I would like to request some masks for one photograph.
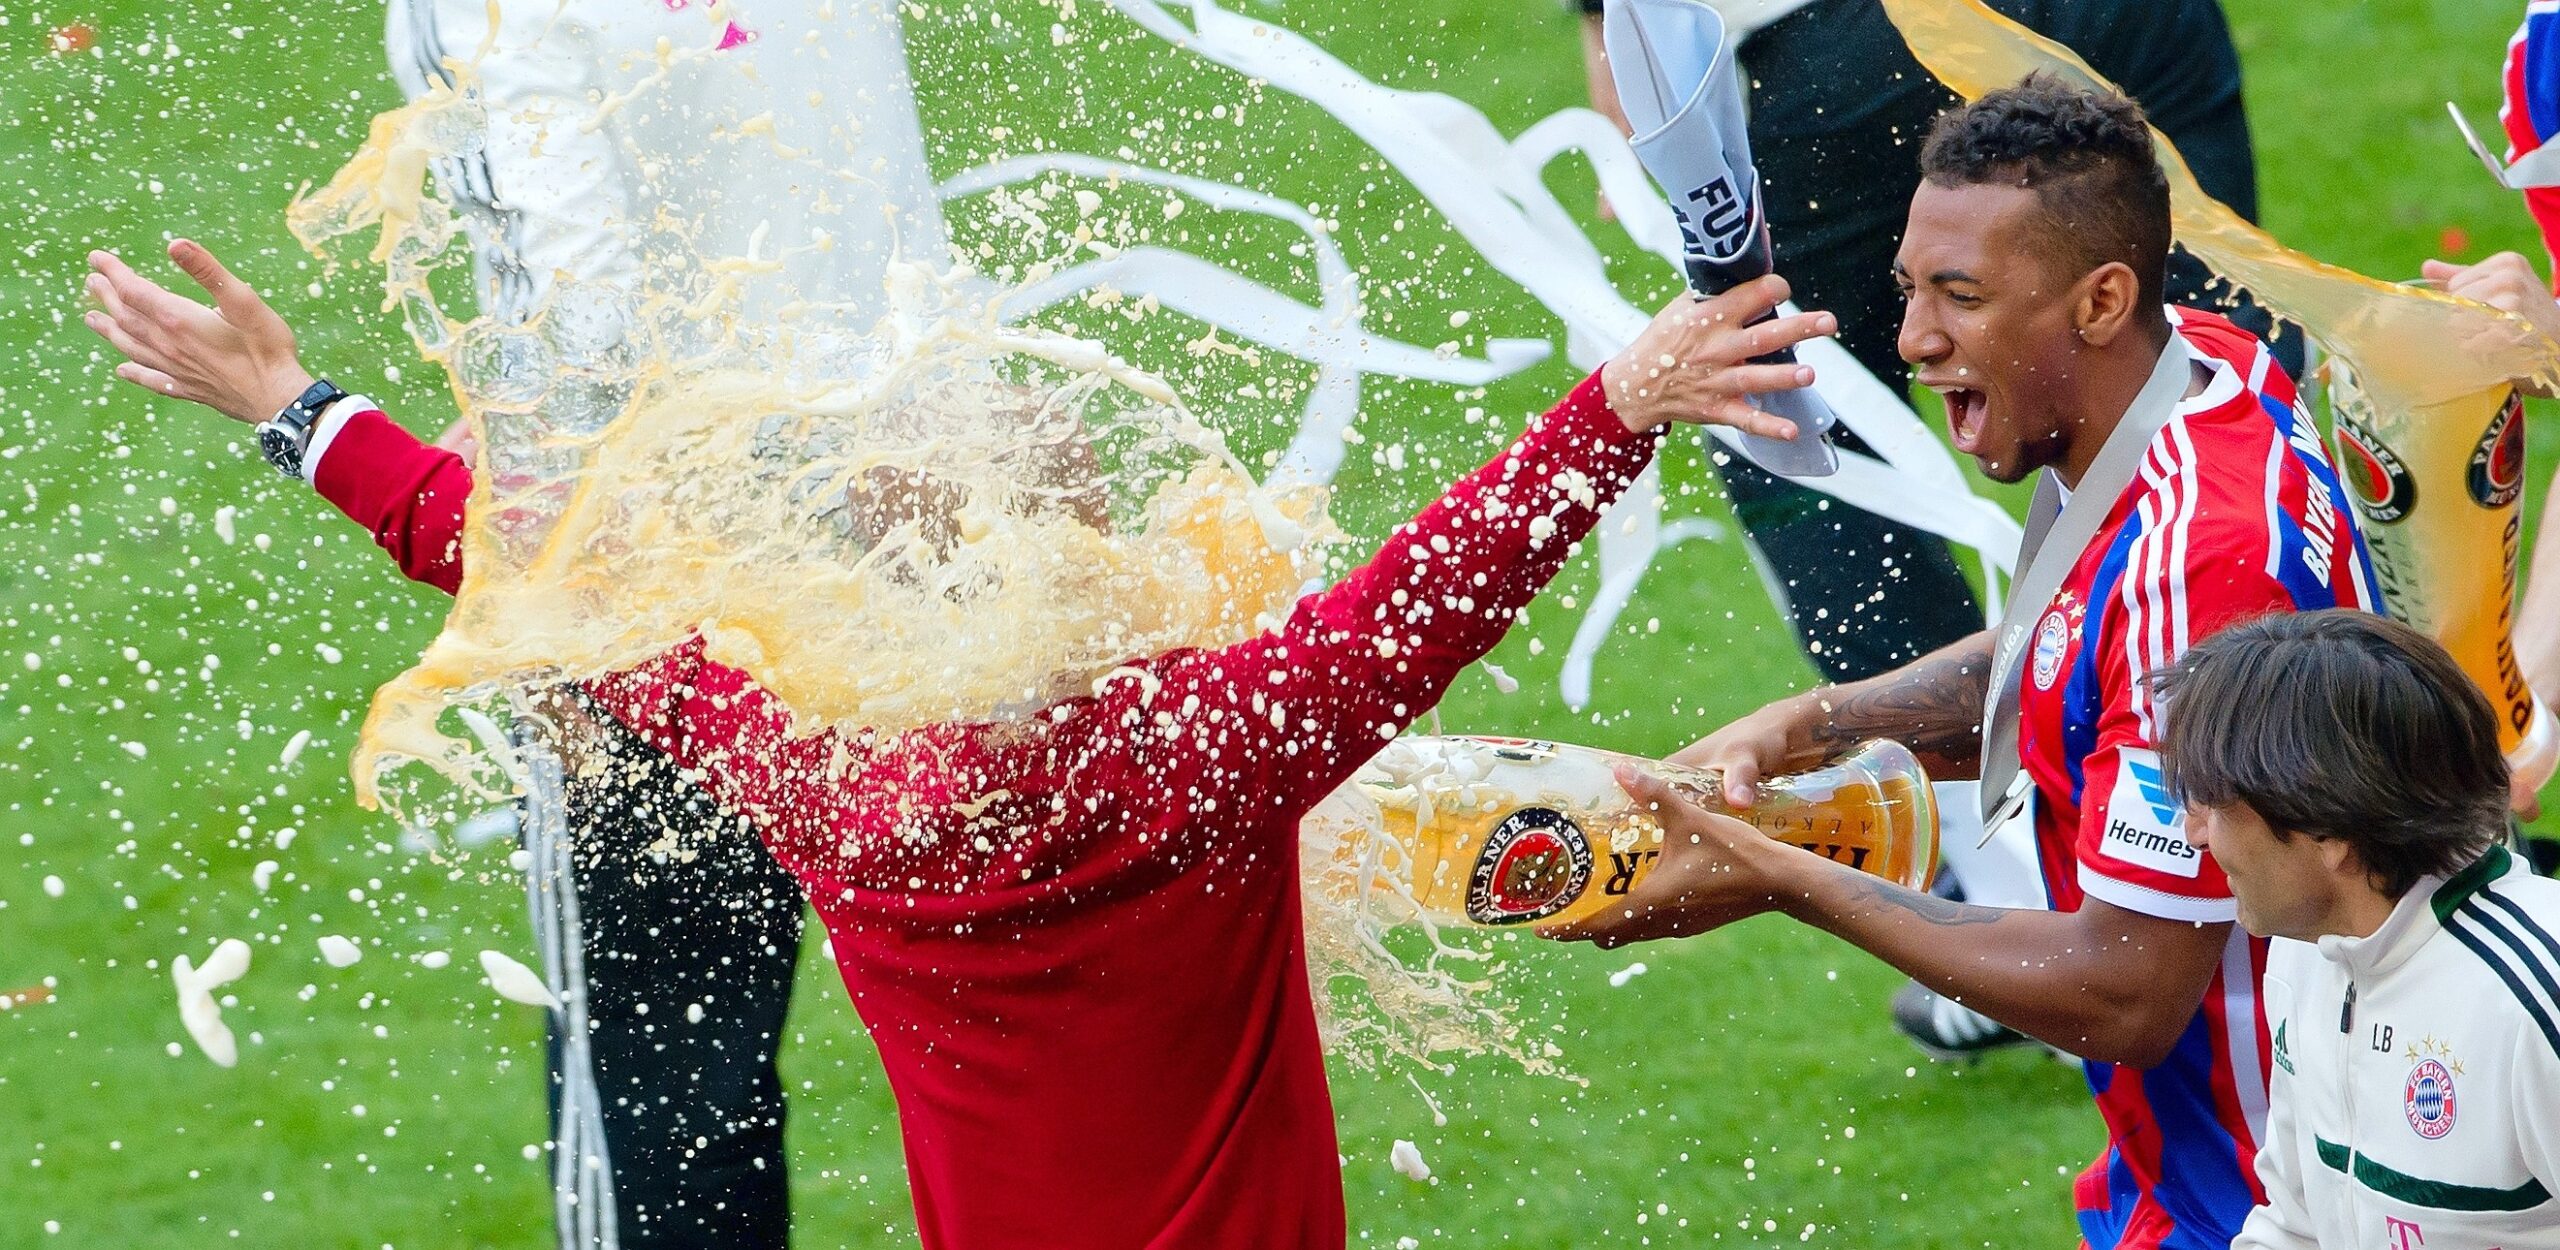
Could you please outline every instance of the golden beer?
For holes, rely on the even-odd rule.
[[[1366,888],[1400,896],[1412,910],[1438,923],[1486,926],[1568,922],[1601,911],[1643,879],[1662,853],[1663,828],[1624,792],[1613,772],[1622,765],[1662,779],[1691,801],[1741,819],[1767,835],[1884,879],[1924,889],[1936,865],[1938,823],[1928,776],[1906,747],[1877,740],[1822,770],[1762,781],[1755,807],[1727,809],[1716,773],[1600,750],[1525,739],[1415,736],[1399,739],[1357,775],[1338,811],[1362,809],[1371,837],[1336,833],[1336,855],[1357,856],[1366,867]]]
[[[2362,520],[2382,605],[2390,615],[2439,641],[2488,696],[2499,717],[2501,742],[2512,767],[2537,779],[2549,775],[2554,744],[2549,720],[2523,678],[2511,640],[2520,556],[2525,458],[2524,408],[2515,388],[2503,385],[2413,411],[2392,411],[2374,403],[2342,360],[2325,365],[2341,479]]]

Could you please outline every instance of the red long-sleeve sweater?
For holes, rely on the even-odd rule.
[[[1654,449],[1654,436],[1630,433],[1607,407],[1595,374],[1500,454],[1394,533],[1374,558],[1330,590],[1303,600],[1283,627],[1232,646],[1136,659],[1092,696],[1069,699],[1021,724],[941,724],[893,737],[787,736],[787,713],[741,672],[704,662],[698,642],[590,686],[600,705],[674,758],[766,837],[824,921],[847,988],[879,1047],[898,1104],[922,1245],[977,1250],[1126,1247],[1343,1247],[1347,1236],[1337,1148],[1303,951],[1297,840],[1298,820],[1493,646]],[[316,471],[319,492],[374,534],[410,577],[454,590],[468,470],[452,455],[426,448],[377,411],[343,426]]]

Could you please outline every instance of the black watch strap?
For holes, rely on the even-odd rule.
[[[303,462],[314,426],[329,406],[347,397],[347,392],[323,377],[315,381],[273,418],[257,427],[260,450],[265,459],[286,476],[298,479],[305,477]]]

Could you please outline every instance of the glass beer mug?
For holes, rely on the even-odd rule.
[[[1664,830],[1621,789],[1612,771],[1621,764],[1661,779],[1694,803],[1748,822],[1763,833],[1869,874],[1917,889],[1926,888],[1937,862],[1938,823],[1929,778],[1907,747],[1877,739],[1821,770],[1762,780],[1756,806],[1734,810],[1723,805],[1717,773],[1605,751],[1524,739],[1414,736],[1399,739],[1359,772],[1350,786],[1374,813],[1373,845],[1362,851],[1371,889],[1385,888],[1437,922],[1493,926],[1569,922],[1600,911],[1643,879],[1661,854]]]

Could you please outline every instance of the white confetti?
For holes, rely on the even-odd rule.
[[[422,953],[418,958],[418,962],[422,967],[432,970],[441,969],[449,965],[451,961],[450,954],[442,950],[435,950]]]
[[[346,937],[338,935],[325,935],[318,939],[318,946],[324,960],[334,968],[345,968],[358,962],[362,957],[362,950],[358,945]]]
[[[126,741],[120,744],[123,750],[137,759],[147,757],[148,751],[147,745],[138,741]]]
[[[1613,988],[1622,988],[1634,978],[1645,974],[1649,970],[1644,962],[1638,961],[1611,974],[1608,981]]]
[[[273,880],[280,867],[278,862],[270,859],[261,861],[252,869],[252,883],[259,893],[266,893],[270,888]]]
[[[312,739],[311,733],[307,728],[296,732],[287,742],[280,754],[279,765],[285,767],[291,767]]]
[[[1404,1139],[1396,1139],[1391,1147],[1390,1162],[1395,1171],[1416,1183],[1429,1182],[1432,1174],[1415,1143]]]
[[[1096,193],[1090,190],[1077,190],[1074,195],[1080,217],[1089,217],[1098,212],[1102,205],[1102,198]]]
[[[223,544],[230,545],[237,542],[236,519],[239,510],[234,506],[224,505],[217,508],[213,520],[213,529]]]
[[[556,1010],[562,1005],[542,979],[523,964],[504,954],[493,950],[483,950],[478,958],[494,992],[508,1000],[529,1005],[543,1006]]]
[[[42,881],[42,889],[48,897],[59,898],[64,895],[66,887],[64,881],[57,875],[48,874]]]
[[[314,648],[317,655],[327,664],[335,665],[341,662],[344,654],[338,648],[326,643],[317,643]]]
[[[1481,666],[1491,676],[1498,692],[1507,695],[1517,693],[1521,684],[1501,667],[1490,662],[1481,662]]]

